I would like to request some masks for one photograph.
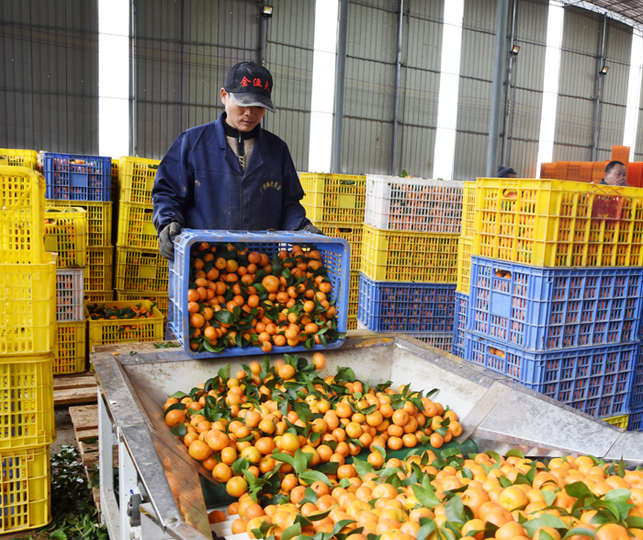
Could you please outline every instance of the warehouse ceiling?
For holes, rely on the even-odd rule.
[[[635,26],[643,30],[643,0],[592,0],[591,2],[570,0],[563,0],[564,4],[576,6],[606,14],[610,17],[621,21],[626,24]]]

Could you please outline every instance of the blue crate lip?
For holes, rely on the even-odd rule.
[[[46,199],[71,200],[102,201],[106,202],[111,200],[111,157],[82,155],[76,154],[61,154],[44,152],[43,173],[46,180]],[[70,163],[74,160],[85,161],[81,164]]]
[[[169,293],[168,326],[182,345],[187,355],[193,358],[211,358],[265,355],[260,347],[228,348],[217,354],[208,352],[199,353],[191,350],[187,338],[189,331],[189,321],[185,314],[187,310],[187,296],[190,265],[190,249],[196,242],[244,242],[251,249],[267,252],[271,255],[294,244],[315,244],[328,271],[338,312],[338,331],[343,334],[347,331],[350,277],[350,245],[345,239],[333,238],[302,231],[235,231],[183,229],[180,235],[175,238],[175,260],[169,263]],[[307,350],[303,345],[295,347],[273,347],[271,354],[280,354],[298,352],[311,352],[339,348],[346,339],[340,339],[325,346],[317,345]]]
[[[467,331],[464,340],[464,359],[505,375],[530,388],[596,417],[610,417],[629,413],[630,398],[639,351],[638,343],[576,348],[542,352],[527,351],[510,344],[486,337],[480,337]],[[504,358],[496,352],[504,353]]]
[[[373,280],[360,272],[359,279],[358,321],[371,331],[387,331],[425,333],[436,333],[453,332],[453,328],[456,284],[420,282],[398,282]],[[429,314],[428,307],[433,308]]]
[[[583,267],[561,268],[535,267],[504,261],[473,256],[471,262],[470,299],[467,312],[466,330],[480,336],[502,341],[510,345],[535,352],[540,352],[638,342],[643,318],[643,267]],[[497,270],[512,273],[509,278],[494,275]]]

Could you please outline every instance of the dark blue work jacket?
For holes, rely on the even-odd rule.
[[[310,223],[300,202],[304,194],[286,143],[270,132],[260,129],[251,155],[244,172],[226,140],[221,116],[216,121],[189,129],[178,137],[159,165],[152,192],[154,226],[159,232],[170,223],[176,221],[186,228],[225,230],[299,230]]]

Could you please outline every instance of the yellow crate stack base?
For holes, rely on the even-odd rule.
[[[366,191],[366,176],[354,175],[312,173],[299,173],[300,181],[305,194],[301,202],[305,209],[307,217],[312,221],[359,224],[363,223],[364,219]]]
[[[51,490],[49,445],[38,445],[24,448],[10,449],[0,449],[0,471],[2,471],[2,496],[0,496],[0,535],[6,535],[19,531],[37,528],[45,525],[51,521]]]
[[[162,340],[164,335],[164,318],[160,311],[149,301],[116,301],[105,303],[105,308],[118,309],[125,307],[135,307],[139,306],[147,308],[152,315],[146,318],[126,319],[104,319],[94,320],[89,315],[88,308],[89,304],[86,304],[86,313],[89,331],[88,339],[90,353],[96,345],[120,343],[131,343]]]
[[[602,420],[615,426],[623,429],[627,429],[629,424],[630,414],[625,414],[607,418],[602,418]]]
[[[478,179],[476,183],[475,226],[472,255],[543,267],[643,266],[643,194],[640,189],[554,180],[496,179]]]
[[[12,449],[52,443],[56,437],[53,396],[53,378],[51,366],[55,355],[51,352],[46,354],[36,355],[26,355],[17,357],[5,356],[0,357],[0,381],[2,381],[2,392],[0,392],[0,450]]]
[[[45,208],[63,207],[67,208],[72,207],[79,207],[85,209],[87,213],[87,244],[88,248],[107,247],[112,246],[112,202],[85,201],[63,200],[45,199]]]
[[[53,364],[53,375],[62,375],[80,373],[86,371],[87,350],[87,321],[83,319],[79,321],[57,322],[57,339],[55,351],[55,358]]]
[[[52,352],[54,347],[55,339],[56,307],[56,256],[45,252],[46,263],[26,265],[22,264],[0,264],[0,355],[37,354]]]
[[[415,233],[407,231],[381,230],[364,225],[361,272],[371,279],[379,281],[410,282],[457,283],[457,252],[459,235],[454,234]]]

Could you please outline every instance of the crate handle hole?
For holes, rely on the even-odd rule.
[[[342,233],[352,233],[353,231],[353,229],[351,228],[347,228],[339,227],[341,228],[337,228],[337,232]]]
[[[495,269],[493,274],[497,277],[501,278],[510,279],[512,274],[511,271],[499,269]]]
[[[505,358],[505,356],[506,356],[504,352],[498,349],[489,346],[487,349],[488,349],[488,353],[492,355],[497,356],[501,358]]]
[[[343,185],[355,185],[355,181],[351,180],[350,180],[342,179],[344,180],[340,180],[340,184]]]
[[[513,189],[507,189],[503,190],[502,195],[504,198],[513,200],[517,199],[518,195],[518,194],[517,190]]]

